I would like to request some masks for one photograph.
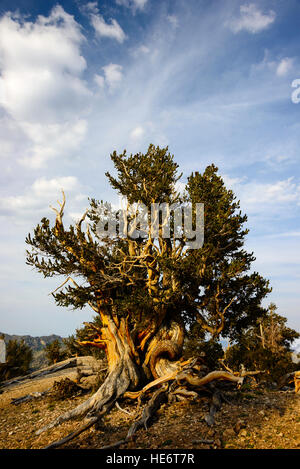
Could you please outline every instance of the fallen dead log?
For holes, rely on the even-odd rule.
[[[92,375],[103,370],[98,370],[99,365],[93,357],[89,356],[85,356],[81,357],[74,357],[33,372],[29,374],[23,376],[19,376],[9,380],[4,381],[0,385],[0,389],[3,390],[8,387],[17,385],[26,381],[38,379],[41,379],[49,375],[55,375],[55,374],[68,369],[72,369],[77,367],[79,375],[83,377]]]
[[[51,389],[51,388],[48,389],[42,392],[35,392],[31,394],[28,394],[24,396],[17,398],[12,398],[11,400],[11,404],[16,405],[18,405],[28,401],[43,397],[47,395]]]
[[[23,376],[19,376],[10,380],[5,381],[0,384],[0,389],[3,389],[12,385],[16,385],[25,381],[30,380],[38,379],[42,378],[47,375],[56,373],[56,372],[64,370],[69,368],[73,368],[77,366],[77,358],[71,358],[73,359],[66,360],[42,369]]]

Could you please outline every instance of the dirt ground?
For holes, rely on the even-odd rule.
[[[205,397],[193,401],[177,402],[173,404],[164,404],[148,429],[140,429],[132,440],[119,448],[152,449],[300,449],[300,395],[292,391],[268,391],[258,388],[253,390],[243,391],[226,391],[227,401],[216,415],[216,422],[212,428],[207,425],[204,418],[209,409],[209,400]],[[77,396],[64,400],[54,400],[49,396],[16,405],[11,404],[11,399],[35,392],[45,390],[52,386],[53,382],[58,380],[57,376],[47,378],[34,382],[21,384],[0,394],[0,449],[38,449],[62,438],[80,426],[80,420],[67,422],[38,436],[34,433],[65,411],[70,409],[87,399],[88,394]],[[120,401],[120,406],[132,414],[129,415],[115,407],[97,428],[92,428],[81,434],[76,439],[65,444],[62,448],[83,449],[96,449],[123,439],[136,416],[136,402]],[[66,377],[75,378],[75,372],[61,372],[60,379]],[[204,444],[201,440],[208,440]]]

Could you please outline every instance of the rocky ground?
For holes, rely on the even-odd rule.
[[[257,389],[226,392],[228,402],[223,404],[221,409],[216,415],[216,422],[212,428],[207,425],[204,418],[209,409],[209,401],[206,396],[193,401],[177,402],[173,404],[163,404],[149,429],[140,429],[133,439],[119,448],[154,449],[300,449],[300,395],[290,391],[282,392]],[[57,378],[49,377],[41,380],[16,386],[0,394],[0,449],[38,449],[64,437],[80,425],[79,421],[67,422],[38,436],[35,435],[36,430],[53,420],[64,411],[73,408],[87,398],[88,394],[72,397],[61,401],[51,395],[17,405],[10,404],[12,399],[34,392],[43,391],[51,387]],[[132,415],[125,413],[116,407],[106,416],[98,427],[90,429],[62,447],[73,449],[95,449],[115,442],[124,438],[130,425],[136,416],[136,402],[120,402],[121,407]],[[67,376],[74,378],[73,373],[61,373],[60,380]]]

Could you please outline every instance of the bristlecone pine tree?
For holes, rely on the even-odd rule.
[[[81,308],[87,304],[99,315],[100,327],[92,326],[93,335],[86,343],[105,350],[109,372],[107,378],[95,394],[78,407],[62,415],[40,432],[71,418],[85,415],[84,423],[76,435],[93,424],[122,397],[134,399],[156,389],[142,416],[129,431],[128,437],[142,424],[146,424],[151,415],[168,395],[192,393],[188,389],[198,390],[213,380],[226,380],[241,383],[242,378],[224,371],[209,371],[197,358],[184,361],[181,356],[185,329],[197,322],[215,339],[221,335],[233,336],[265,314],[260,302],[270,290],[268,282],[257,273],[248,273],[254,257],[242,248],[247,230],[242,227],[248,218],[241,214],[238,202],[231,190],[227,190],[214,165],[207,167],[203,174],[195,173],[190,176],[183,195],[177,193],[178,167],[168,149],[150,145],[146,154],[127,155],[125,150],[120,156],[115,152],[111,155],[116,171],[116,175],[106,174],[112,187],[138,211],[142,203],[150,210],[152,203],[198,203],[204,203],[205,234],[203,247],[189,250],[185,236],[178,238],[171,222],[170,238],[162,236],[162,218],[159,219],[159,237],[152,238],[150,217],[148,233],[142,238],[111,236],[101,239],[97,229],[101,214],[105,214],[105,204],[94,199],[90,199],[90,208],[76,225],[66,228],[63,223],[65,197],[56,212],[56,222],[52,227],[48,218],[44,218],[25,242],[31,247],[27,254],[27,263],[47,277],[58,275],[65,276],[65,281],[53,294],[57,305]]]

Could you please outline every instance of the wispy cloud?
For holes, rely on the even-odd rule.
[[[135,10],[143,10],[145,7],[148,1],[149,0],[116,0],[116,3],[119,5],[126,6],[124,7],[131,8],[134,13],[137,11]]]
[[[41,167],[49,158],[62,156],[69,151],[74,150],[74,141],[77,146],[85,135],[86,124],[85,120],[76,118],[77,111],[86,109],[91,93],[81,77],[83,72],[86,68],[86,62],[80,51],[80,47],[85,40],[78,25],[72,16],[66,13],[62,7],[58,6],[53,9],[48,17],[39,16],[35,22],[26,21],[20,16],[15,16],[9,13],[3,16],[0,21],[0,61],[1,65],[0,88],[0,104],[14,122],[32,143],[32,147],[29,153],[23,156],[23,161],[32,168]]]
[[[110,19],[110,22],[106,22],[102,15],[100,13],[96,2],[90,2],[81,8],[84,13],[85,11],[88,16],[97,36],[100,37],[105,37],[117,40],[118,42],[123,43],[126,38],[126,35],[121,27],[117,21],[113,18]]]
[[[106,82],[110,90],[113,90],[121,81],[123,76],[122,71],[122,66],[117,64],[115,64],[111,63],[103,67],[104,74],[105,78],[105,82]]]
[[[229,22],[229,26],[235,34],[243,30],[254,34],[262,31],[268,28],[275,20],[276,16],[275,12],[271,9],[268,13],[264,13],[253,3],[248,4],[240,5],[240,15]]]
[[[284,76],[288,74],[293,68],[294,63],[294,59],[289,57],[284,57],[279,63],[276,69],[276,74],[279,76]]]
[[[113,170],[109,155],[113,150],[133,153],[146,150],[150,142],[162,146],[168,145],[186,178],[194,170],[203,171],[207,164],[216,163],[221,174],[226,172],[225,186],[232,187],[241,204],[242,212],[249,215],[250,234],[266,236],[275,233],[287,233],[278,244],[260,238],[254,244],[254,252],[268,277],[273,275],[280,293],[280,270],[286,277],[284,288],[294,289],[297,266],[290,251],[276,260],[276,253],[292,241],[299,246],[299,169],[299,107],[291,102],[292,80],[297,78],[298,33],[291,32],[288,41],[284,36],[277,42],[283,22],[286,9],[272,1],[274,13],[265,2],[200,2],[196,0],[173,2],[130,1],[91,2],[79,8],[84,15],[82,25],[80,15],[73,17],[68,2],[39,17],[7,14],[0,18],[0,133],[2,168],[0,173],[1,215],[6,231],[1,233],[3,243],[11,253],[18,241],[18,253],[24,251],[24,231],[28,232],[42,216],[54,215],[48,204],[55,205],[62,187],[67,191],[67,215],[79,216],[85,208],[85,194],[114,202],[113,193],[103,174]],[[23,277],[32,281],[31,292],[40,286],[27,270]],[[23,258],[11,268],[11,281],[23,262]],[[2,279],[7,273],[6,262],[2,262],[0,273]],[[241,45],[236,34],[243,31],[249,32],[241,37]],[[230,29],[223,24],[231,17]],[[44,301],[39,297],[38,314]],[[257,34],[268,29],[268,34]]]
[[[167,19],[171,25],[175,28],[177,28],[179,25],[179,21],[177,16],[175,15],[169,15],[168,14]]]
[[[50,203],[56,207],[56,200],[62,198],[62,189],[66,192],[68,198],[67,215],[74,211],[74,206],[77,210],[82,206],[87,203],[87,198],[82,192],[82,186],[77,177],[73,176],[64,176],[50,179],[42,177],[35,180],[32,185],[26,188],[23,194],[3,197],[0,200],[0,216],[8,216],[18,225],[26,224],[27,227],[30,220],[39,221],[36,217],[44,216],[48,213],[51,214]]]

